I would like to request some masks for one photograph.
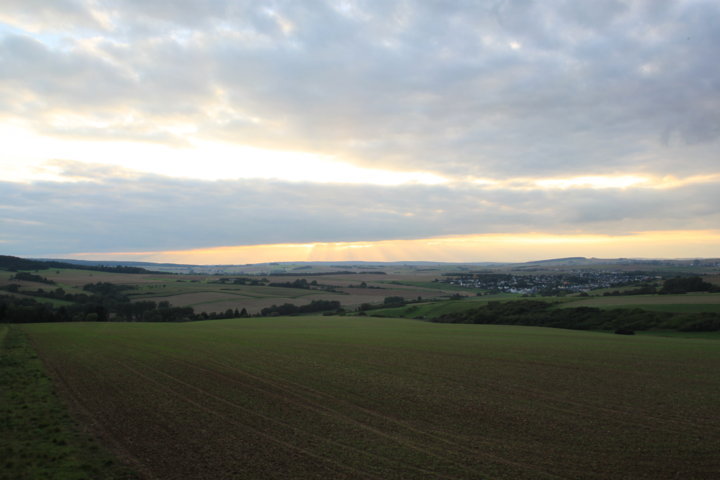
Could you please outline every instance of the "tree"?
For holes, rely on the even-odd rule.
[[[404,302],[404,298],[400,296],[388,296],[390,297],[385,297],[384,301],[384,305],[402,305],[406,302]]]

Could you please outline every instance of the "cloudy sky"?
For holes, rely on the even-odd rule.
[[[602,257],[720,257],[720,3],[714,0],[542,0],[440,1],[2,0],[0,12],[0,253],[20,256],[217,263],[251,263],[275,260],[428,260],[451,261],[523,260],[576,255]]]

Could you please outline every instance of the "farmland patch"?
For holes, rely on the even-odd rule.
[[[79,405],[92,414],[94,424],[158,478],[279,478],[616,479],[712,478],[720,468],[720,424],[716,414],[720,393],[720,346],[712,340],[613,335],[527,327],[434,324],[400,319],[343,317],[272,317],[176,324],[101,323],[25,325],[45,360]]]
[[[701,305],[720,306],[720,294],[709,294],[654,295],[611,296],[585,298],[564,304],[565,307],[578,307],[582,306],[597,307],[613,307],[634,306],[643,307],[679,305]],[[717,311],[717,307],[713,308],[709,311]]]
[[[58,398],[37,356],[18,327],[2,325],[0,329],[0,427],[0,450],[2,457],[0,480],[63,479],[88,480],[101,478],[107,480],[130,480],[138,478],[133,472],[119,464],[108,452],[101,448],[68,417],[65,407]]]

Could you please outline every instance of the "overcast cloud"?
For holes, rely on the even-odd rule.
[[[447,186],[402,186],[398,187],[245,181],[204,182],[164,178],[159,176],[123,177],[109,169],[91,169],[92,180],[83,180],[82,167],[73,172],[76,183],[45,182],[32,184],[0,183],[0,219],[4,224],[0,242],[30,254],[107,251],[137,251],[202,248],[229,245],[362,241],[492,233],[599,233],[617,235],[649,230],[703,230],[716,228],[720,223],[720,189],[717,182],[674,189],[670,192],[651,188],[594,190],[581,188],[556,191]]]
[[[221,245],[400,239],[464,234],[529,232],[622,234],[640,230],[713,229],[720,225],[720,155],[720,3],[710,0],[649,0],[593,2],[512,0],[484,1],[328,1],[4,0],[0,6],[0,125],[26,128],[42,136],[78,141],[115,140],[185,147],[198,140],[294,152],[309,152],[364,167],[437,173],[450,181],[441,185],[373,186],[231,178],[216,182],[144,174],[65,160],[63,176],[78,176],[73,183],[36,180],[0,183],[0,248],[18,254],[194,248]],[[655,179],[708,176],[706,180],[669,188],[652,187],[546,189],[472,184],[472,178],[504,181],[635,174]]]

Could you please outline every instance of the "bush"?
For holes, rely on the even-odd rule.
[[[633,335],[635,334],[634,330],[629,329],[625,328],[622,328],[615,330],[614,334],[627,335]]]

